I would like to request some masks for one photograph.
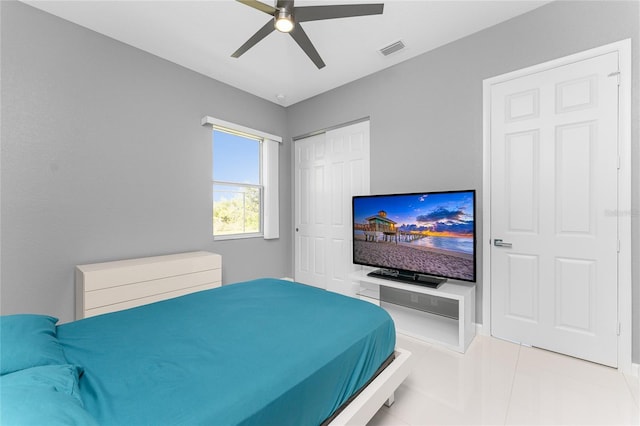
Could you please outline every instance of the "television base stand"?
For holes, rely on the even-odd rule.
[[[437,277],[415,273],[406,272],[390,269],[377,269],[368,273],[367,275],[372,277],[386,279],[396,281],[409,283],[431,288],[439,288],[437,287],[448,280],[445,278]]]
[[[476,289],[474,284],[459,282],[451,280],[443,284],[437,289],[392,280],[384,279],[369,275],[369,270],[354,271],[350,276],[351,280],[360,284],[356,295],[359,299],[375,304],[385,309],[393,318],[397,332],[430,343],[438,344],[461,353],[465,352],[476,334],[475,315],[475,297]],[[450,316],[445,316],[445,311],[442,307],[452,305],[457,308],[456,320]],[[385,287],[396,291],[394,297],[389,298],[389,292],[384,290]],[[398,291],[405,294],[398,299]]]

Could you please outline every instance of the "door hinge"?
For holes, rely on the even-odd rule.
[[[621,325],[620,321],[617,325],[617,335],[620,336],[621,334]]]
[[[621,82],[621,73],[620,71],[616,71],[609,74],[608,73],[608,77],[614,77],[614,75],[617,79],[617,85],[620,86]]]
[[[621,243],[619,239],[617,242],[617,252],[620,253],[621,249]]]
[[[621,160],[620,156],[618,156],[617,161],[617,169],[620,170],[621,166]]]

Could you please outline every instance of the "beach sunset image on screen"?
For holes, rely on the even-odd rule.
[[[465,191],[433,192],[370,196],[357,196],[353,198],[353,262],[358,264],[399,270],[475,282],[475,191]]]

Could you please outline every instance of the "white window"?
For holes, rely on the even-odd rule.
[[[260,139],[252,138],[218,129],[214,127],[213,132],[213,186],[213,236],[262,236],[262,208],[263,188],[261,176],[261,160],[262,144]]]
[[[215,239],[225,239],[254,237],[279,238],[278,189],[278,148],[282,138],[209,117],[203,117],[202,124],[212,124],[212,182],[213,206],[212,213],[213,235]]]

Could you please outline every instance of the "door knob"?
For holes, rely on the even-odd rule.
[[[504,240],[501,239],[494,239],[494,246],[499,247],[503,247],[510,248],[512,247],[512,243],[507,243],[502,241]]]

